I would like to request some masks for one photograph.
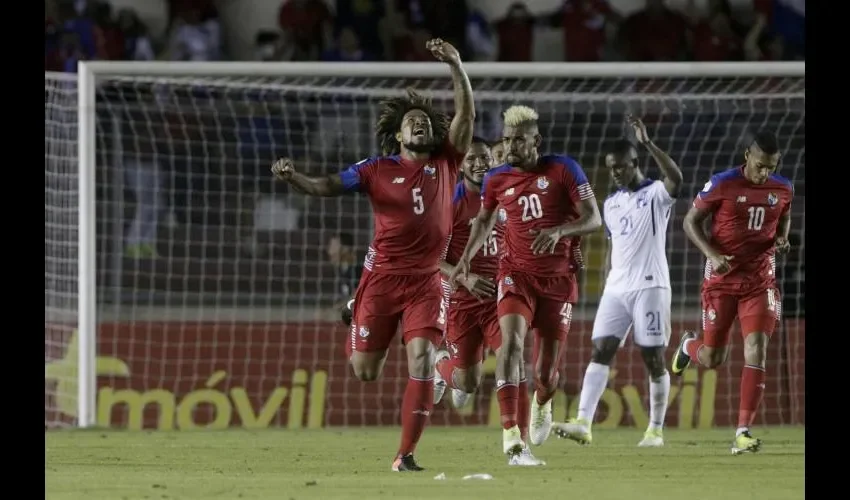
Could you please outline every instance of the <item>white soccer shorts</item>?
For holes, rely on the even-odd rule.
[[[593,326],[592,339],[614,336],[621,339],[622,346],[631,328],[634,332],[634,344],[643,347],[652,347],[667,346],[671,335],[671,289],[656,287],[627,292],[604,292],[599,304]]]

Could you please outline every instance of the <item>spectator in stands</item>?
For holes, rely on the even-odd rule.
[[[164,181],[159,164],[156,159],[154,142],[151,137],[133,136],[126,137],[125,157],[122,164],[125,184],[135,200],[135,216],[127,232],[124,251],[127,256],[133,258],[153,258],[157,257],[156,244],[158,223],[164,206]]]
[[[709,0],[707,14],[703,17],[696,19],[694,23],[692,42],[692,51],[693,59],[697,61],[737,61],[743,59],[743,42],[748,30],[744,25],[735,19],[729,0]],[[694,0],[690,0],[692,4]]]
[[[496,30],[499,40],[497,60],[504,62],[528,62],[532,61],[534,37],[535,20],[524,2],[515,2],[509,6],[504,17],[495,22]]]
[[[95,23],[95,29],[98,58],[108,60],[121,60],[125,58],[124,49],[124,36],[114,17],[111,4],[103,1],[95,2],[91,7],[92,18]]]
[[[343,27],[340,31],[338,39],[334,47],[324,52],[321,57],[322,61],[345,62],[369,61],[374,60],[374,56],[362,48],[356,32],[351,27]]]
[[[386,12],[384,0],[335,0],[336,9],[335,28],[338,38],[342,38],[341,31],[345,28],[353,29],[363,50],[374,57],[382,58],[386,55],[384,46],[387,39],[386,26]]]
[[[80,13],[72,0],[60,0],[57,5],[57,14],[62,31],[69,36],[63,37],[66,41],[64,49],[66,53],[71,53],[78,54],[80,59],[94,59],[97,54],[97,49],[95,29],[95,25],[91,18]],[[73,42],[69,41],[72,39],[76,40]],[[72,44],[74,49],[70,50]],[[85,4],[81,7],[85,9]]]
[[[294,60],[318,60],[325,48],[330,45],[332,37],[332,14],[323,0],[285,0],[279,11],[279,27],[291,35],[295,51]]]
[[[354,238],[350,233],[342,232],[330,239],[326,248],[326,254],[330,262],[334,265],[336,273],[338,295],[337,301],[346,301],[354,295],[363,269],[361,260],[359,259],[355,249]]]
[[[203,19],[201,10],[191,7],[187,10],[179,12],[173,25],[168,45],[167,54],[169,59],[179,61],[214,61],[220,59],[221,39],[221,28],[218,18]]]
[[[548,16],[548,24],[555,28],[563,29],[564,45],[564,56],[566,61],[587,62],[595,62],[603,60],[607,38],[607,29],[609,25],[617,25],[621,23],[622,19],[619,13],[613,9],[607,0],[564,0],[561,8]]]
[[[117,24],[123,35],[124,46],[123,49],[123,59],[134,61],[143,61],[152,60],[156,57],[147,27],[133,10],[127,9],[121,9],[118,13],[117,20]]]
[[[493,30],[484,14],[478,9],[471,10],[467,21],[466,30],[466,37],[471,59],[475,61],[489,61],[494,59],[497,54],[498,47]]]
[[[756,13],[756,21],[746,38],[747,59],[756,60],[771,58],[772,54],[764,52],[781,50],[783,59],[796,60],[804,60],[805,48],[805,0],[753,0],[753,6]]]
[[[450,2],[429,0],[395,0],[395,10],[400,16],[409,30],[425,29],[435,37],[441,38],[453,44],[461,53],[463,59],[468,59],[468,50],[466,38],[469,9],[466,0],[454,0]]]
[[[219,18],[217,9],[213,0],[166,0],[168,5],[168,22],[166,31],[171,32],[175,22],[182,22],[181,18],[183,13],[191,10],[195,10],[199,12],[202,21]]]
[[[61,27],[58,19],[58,14],[55,0],[45,0],[45,71],[63,71],[60,53]]]
[[[288,35],[284,32],[269,30],[262,30],[257,32],[255,39],[255,59],[259,61],[291,61],[294,53],[292,44],[288,43],[284,36]]]
[[[685,59],[687,55],[687,47],[689,32],[689,25],[683,16],[665,5],[665,0],[646,0],[645,8],[629,16],[621,25],[618,40],[622,52],[629,61],[675,61]]]
[[[73,31],[64,31],[60,37],[60,46],[58,56],[61,66],[62,72],[77,73],[77,65],[79,61],[85,60],[89,59],[82,47],[79,34]]]
[[[426,42],[432,38],[432,34],[424,28],[417,28],[410,31],[406,31],[394,38],[394,59],[398,61],[413,62],[433,62],[434,58],[430,51],[426,50]]]

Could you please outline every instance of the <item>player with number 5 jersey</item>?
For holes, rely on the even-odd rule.
[[[598,405],[608,384],[611,363],[630,330],[635,344],[639,349],[648,373],[650,402],[649,425],[638,445],[656,447],[664,445],[662,433],[670,389],[670,377],[667,371],[664,355],[671,331],[671,286],[666,251],[667,225],[683,179],[682,172],[670,157],[651,141],[645,125],[637,117],[627,116],[627,123],[634,131],[636,140],[649,151],[661,171],[662,180],[653,180],[645,177],[638,166],[638,152],[628,140],[618,141],[604,160],[618,189],[606,199],[603,206],[603,218],[610,244],[607,252],[609,267],[604,290],[598,306],[591,337],[593,345],[591,359],[585,372],[576,419],[553,425],[553,434],[584,444],[591,444],[591,428]]]
[[[497,298],[497,310],[502,338],[496,366],[496,385],[503,430],[503,452],[511,456],[522,453],[526,446],[518,426],[518,389],[525,334],[535,328],[534,345],[535,394],[532,399],[529,439],[535,445],[542,444],[549,435],[552,422],[552,398],[558,385],[558,370],[570,324],[572,305],[576,302],[578,293],[576,274],[582,263],[579,237],[601,228],[601,218],[592,188],[579,164],[570,157],[558,155],[539,155],[538,148],[542,140],[538,127],[538,114],[527,106],[513,106],[504,112],[503,141],[507,164],[492,169],[485,177],[482,189],[482,206],[473,224],[469,241],[450,278],[468,275],[472,258],[485,242],[497,218],[497,207],[503,207],[506,213],[503,256],[500,262]]]
[[[364,270],[355,295],[353,317],[346,343],[346,351],[355,374],[362,382],[377,380],[382,370],[392,341],[400,329],[405,346],[409,376],[401,405],[402,436],[398,451],[391,465],[392,471],[422,471],[413,454],[433,407],[434,358],[437,346],[442,340],[446,317],[439,266],[452,225],[452,199],[460,165],[470,145],[475,114],[471,84],[462,66],[458,51],[449,43],[434,38],[426,46],[436,58],[450,66],[455,96],[455,114],[450,123],[446,115],[435,110],[430,100],[410,90],[406,96],[392,98],[382,102],[376,133],[384,156],[361,161],[337,174],[315,179],[295,171],[292,160],[281,158],[272,166],[273,173],[307,195],[334,196],[354,192],[366,193],[372,205],[375,218],[375,234],[364,263]]]
[[[759,451],[762,441],[753,437],[750,431],[765,390],[765,372],[767,345],[781,315],[781,302],[775,275],[775,255],[788,252],[793,186],[789,180],[775,173],[781,157],[776,135],[760,131],[750,142],[744,154],[745,164],[712,176],[695,199],[684,221],[684,229],[691,242],[700,249],[706,258],[704,281],[702,285],[702,317],[703,337],[698,340],[695,332],[684,332],[678,348],[673,357],[671,369],[676,374],[681,374],[691,361],[707,368],[717,367],[727,359],[732,326],[737,317],[744,340],[744,365],[741,378],[738,426],[732,446],[732,454]],[[705,233],[704,222],[711,216],[710,231]]]

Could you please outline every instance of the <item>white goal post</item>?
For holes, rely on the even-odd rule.
[[[359,253],[369,238],[368,207],[364,201],[305,200],[289,194],[283,207],[269,195],[268,215],[258,214],[267,161],[293,150],[311,172],[327,174],[378,151],[371,133],[378,102],[411,86],[435,97],[436,104],[451,110],[450,70],[442,63],[275,63],[241,62],[192,63],[80,61],[77,78],[46,73],[46,349],[45,426],[194,427],[261,426],[263,407],[280,405],[265,424],[294,428],[330,425],[381,425],[393,423],[399,408],[388,405],[401,385],[392,361],[382,384],[364,389],[347,374],[341,349],[319,345],[335,342],[326,310],[337,300],[334,272],[323,262],[322,242],[341,231],[354,233]],[[650,134],[683,166],[687,186],[670,225],[668,241],[678,326],[698,323],[699,254],[686,246],[679,221],[690,199],[713,173],[740,162],[747,131],[764,127],[777,131],[784,153],[781,171],[803,192],[795,207],[794,229],[804,236],[805,64],[800,62],[766,63],[465,63],[475,91],[480,136],[498,137],[499,111],[512,103],[526,103],[540,110],[545,152],[572,154],[582,163],[601,201],[610,187],[602,158],[607,143],[628,135],[621,118],[628,112],[647,117]],[[171,165],[172,184],[150,175],[145,189],[169,194],[155,206],[157,220],[188,228],[177,244],[161,222],[152,253],[126,257],[128,162]],[[804,329],[796,320],[776,360],[779,381],[769,389],[764,418],[767,423],[801,423],[800,384]],[[718,372],[711,382],[714,394],[707,396],[708,377],[683,382],[698,387],[696,399],[673,410],[684,427],[727,423],[737,407],[737,373]],[[598,258],[603,238],[591,237],[584,242],[589,264],[583,280],[580,318],[591,319],[602,281]],[[616,393],[624,423],[640,420],[626,390],[646,391],[638,357],[620,360],[622,390]],[[569,342],[577,354],[566,368],[568,384],[577,385],[589,354],[589,332],[579,327]],[[441,424],[487,423],[487,408],[477,408],[470,414],[434,416]],[[200,389],[218,390],[226,402],[198,406]],[[215,197],[225,209],[210,201],[175,215],[173,206],[196,203],[197,198]],[[74,284],[74,292],[56,290],[53,273]],[[658,171],[644,151],[640,160],[652,175]],[[299,359],[280,363],[277,377],[269,367],[278,357]],[[134,366],[147,371],[140,387],[134,380]],[[805,273],[801,259],[790,265],[795,276]],[[172,165],[187,159],[193,165],[187,173]],[[98,359],[106,345],[114,347],[106,362]],[[72,256],[64,250],[73,236],[77,247]],[[99,387],[98,376],[120,381]],[[47,228],[64,225],[67,230],[50,233]],[[69,127],[72,115],[77,121],[76,135]],[[107,164],[123,172],[104,174]],[[97,338],[107,322],[108,338]],[[71,302],[56,299],[71,292]],[[70,208],[76,216],[61,218]],[[273,235],[258,237],[260,228]]]

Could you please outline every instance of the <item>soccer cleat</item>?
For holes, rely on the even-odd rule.
[[[392,471],[397,472],[416,472],[426,470],[417,464],[412,454],[408,454],[406,455],[397,457],[392,465]]]
[[[435,368],[433,399],[434,406],[441,401],[446,389],[447,383],[440,374]],[[436,354],[435,365],[441,361],[449,359],[450,355],[448,351],[440,350]]]
[[[744,431],[736,436],[731,449],[733,455],[738,455],[749,452],[754,453],[759,451],[762,444],[762,440],[752,437],[749,431]]]
[[[689,365],[691,360],[690,356],[684,351],[684,345],[686,341],[697,338],[696,332],[690,331],[684,331],[681,336],[680,342],[673,356],[671,363],[671,372],[676,375],[681,375]]]
[[[546,465],[546,462],[537,458],[531,453],[530,449],[526,446],[519,454],[509,455],[508,466],[542,466]]]
[[[584,419],[572,419],[563,423],[556,423],[552,424],[552,432],[560,438],[572,440],[582,445],[589,445],[592,441],[592,435],[590,422]]]
[[[463,391],[459,389],[452,388],[451,392],[452,402],[454,408],[459,409],[464,407],[471,398],[472,394]]]
[[[539,405],[535,393],[531,402],[531,419],[529,431],[529,441],[536,446],[541,445],[548,439],[552,426],[552,399],[543,405]]]
[[[508,455],[511,456],[520,454],[526,446],[521,437],[521,433],[518,426],[515,425],[509,429],[503,429],[503,452]]]
[[[638,447],[664,447],[663,433],[662,429],[648,429],[645,433],[642,440],[638,443]]]

